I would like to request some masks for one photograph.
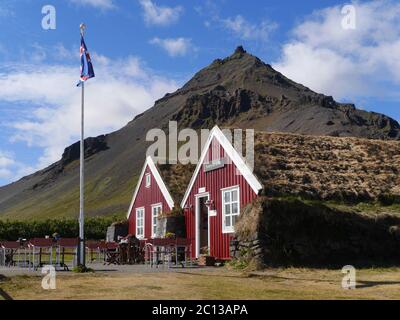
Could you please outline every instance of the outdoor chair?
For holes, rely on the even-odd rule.
[[[120,264],[120,255],[119,246],[117,243],[109,242],[110,243],[106,243],[106,252],[105,250],[106,255],[104,265],[109,265],[113,264],[118,265]]]
[[[128,255],[127,259],[129,264],[136,264],[140,263],[144,261],[143,246],[141,242],[135,237],[129,237],[128,240],[128,250],[127,255]]]
[[[2,254],[3,256],[1,260],[3,261],[3,265],[8,267],[15,266],[18,264],[18,266],[24,266],[29,263],[27,256],[26,247],[20,244],[20,242],[14,241],[3,241],[1,244]],[[25,258],[22,262],[21,260],[21,256]]]

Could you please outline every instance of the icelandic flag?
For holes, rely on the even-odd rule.
[[[95,77],[94,71],[92,63],[89,52],[87,50],[83,35],[81,35],[80,58],[81,56],[81,73],[80,80],[77,86],[79,86],[87,80]]]

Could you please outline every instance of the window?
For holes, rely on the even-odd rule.
[[[162,205],[161,204],[157,204],[152,206],[152,238],[155,238],[157,234],[157,226],[158,218],[161,213],[162,209]]]
[[[233,233],[235,224],[240,213],[239,196],[239,187],[233,187],[235,188],[224,189],[222,192],[222,196],[223,226],[223,233]]]
[[[139,240],[140,239],[144,238],[144,216],[145,216],[144,212],[144,208],[140,208],[136,209],[136,236]]]
[[[145,179],[145,184],[146,188],[149,188],[151,185],[151,177],[150,173],[147,173],[145,177],[146,181]]]

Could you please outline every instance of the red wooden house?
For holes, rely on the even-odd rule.
[[[141,173],[128,211],[129,229],[129,233],[135,235],[139,239],[149,239],[155,236],[157,225],[157,216],[162,212],[167,212],[173,209],[174,205],[174,201],[165,184],[154,162],[151,157],[147,157]]]
[[[138,180],[128,212],[129,229],[129,233],[134,235],[140,240],[155,238],[157,229],[158,217],[161,213],[167,213],[172,210],[175,206],[179,206],[179,201],[181,200],[189,180],[192,167],[178,164],[176,165],[160,165],[156,164],[151,157],[147,157]]]
[[[191,180],[181,203],[181,207],[185,209],[186,233],[192,244],[192,253],[194,257],[198,257],[206,247],[209,254],[219,259],[230,259],[229,250],[230,242],[234,234],[234,225],[242,207],[251,202],[260,192],[262,186],[240,155],[234,148],[231,143],[218,127],[214,127],[211,131]]]

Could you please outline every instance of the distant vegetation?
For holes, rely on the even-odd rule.
[[[36,221],[12,221],[8,220],[4,221],[0,221],[0,240],[16,241],[19,238],[29,239],[37,237],[41,238],[47,235],[50,236],[57,232],[61,237],[68,238],[77,237],[79,233],[78,219],[46,219],[48,220]],[[114,222],[122,220],[116,216],[111,217],[98,217],[85,219],[85,234],[87,239],[100,240],[105,238],[108,225],[109,226]]]

